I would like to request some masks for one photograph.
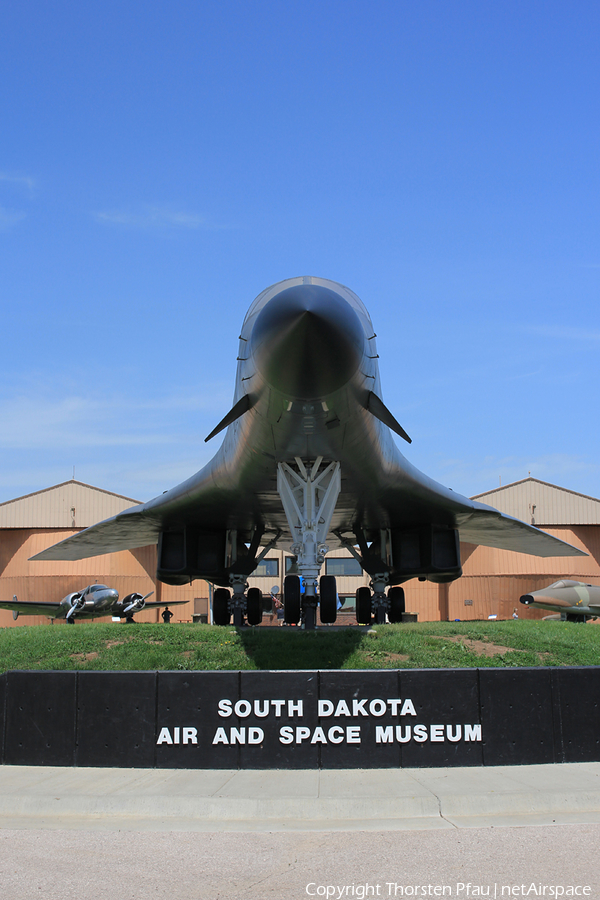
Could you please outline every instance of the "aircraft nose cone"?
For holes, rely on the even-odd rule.
[[[363,328],[353,308],[333,290],[321,286],[304,284],[284,290],[272,298],[259,313],[251,334],[251,348],[256,368],[271,385],[281,392],[298,399],[318,398],[341,388],[355,374],[362,360],[365,338]]]

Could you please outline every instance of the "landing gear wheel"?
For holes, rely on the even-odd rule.
[[[388,596],[389,606],[388,617],[390,623],[402,623],[402,615],[405,611],[405,596],[403,588],[395,585],[388,590]]]
[[[213,602],[213,621],[215,625],[225,626],[230,624],[230,620],[229,603],[230,595],[228,590],[223,588],[219,588],[214,591]]]
[[[252,626],[258,625],[261,623],[263,614],[262,603],[262,591],[258,588],[249,588],[247,592],[247,601],[246,616],[248,624]]]
[[[371,624],[372,613],[371,610],[371,592],[369,588],[364,586],[357,589],[356,594],[356,616],[358,624],[363,625],[367,625]]]
[[[68,624],[73,625],[75,624],[75,620],[74,617],[70,617],[72,618],[67,618],[66,620]]]
[[[337,615],[337,593],[335,576],[329,575],[325,575],[320,578],[319,592],[320,596],[320,619],[323,624],[331,624],[335,623]]]
[[[301,599],[300,580],[298,575],[287,575],[284,580],[284,608],[285,616],[284,620],[286,624],[291,624],[296,625],[299,623],[301,614]]]

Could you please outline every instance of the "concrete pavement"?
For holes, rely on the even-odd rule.
[[[325,770],[178,770],[38,767],[0,766],[0,827],[4,829],[72,829],[136,831],[196,831],[203,832],[250,831],[346,831],[437,830],[509,825],[568,824],[600,824],[600,762],[556,765],[423,769]]]

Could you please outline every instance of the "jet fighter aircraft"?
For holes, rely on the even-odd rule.
[[[117,591],[102,584],[91,584],[81,591],[69,593],[60,602],[47,602],[19,601],[15,594],[12,601],[0,601],[0,608],[12,610],[15,621],[22,615],[43,615],[53,619],[65,619],[67,623],[74,624],[76,618],[95,618],[109,616],[124,618],[128,622],[133,622],[134,614],[146,608],[164,607],[168,605],[179,605],[187,601],[163,602],[145,602],[152,595],[153,591],[143,596],[136,592],[128,594],[121,602]]]
[[[227,429],[221,448],[204,468],[182,484],[148,502],[124,511],[39,553],[34,559],[76,559],[158,543],[158,578],[169,584],[184,584],[201,577],[219,586],[213,596],[213,618],[216,624],[257,624],[263,615],[259,589],[247,589],[247,579],[272,546],[286,547],[295,556],[295,569],[284,580],[285,621],[315,627],[317,604],[323,624],[335,622],[337,605],[335,577],[318,575],[328,550],[345,546],[371,578],[371,587],[358,589],[357,621],[400,621],[405,604],[402,583],[412,578],[447,583],[461,576],[459,540],[543,556],[579,555],[583,552],[533,527],[447,489],[417,470],[398,450],[391,432],[410,443],[408,434],[384,404],[377,362],[376,335],[366,307],[350,289],[330,280],[309,276],[289,279],[267,288],[253,302],[242,325],[233,407],[205,440]]]
[[[584,622],[589,618],[596,618],[600,616],[600,586],[588,584],[572,580],[560,580],[550,585],[546,588],[531,592],[520,597],[520,602],[527,606],[553,611],[556,615],[545,617],[570,622]]]

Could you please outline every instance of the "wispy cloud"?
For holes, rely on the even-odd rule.
[[[48,388],[33,382],[0,400],[0,450],[39,450],[45,448],[58,449],[68,447],[84,448],[150,446],[202,443],[204,438],[229,408],[231,401],[229,389],[219,383],[212,384],[212,390],[194,394],[183,393],[173,396],[155,397],[151,399],[120,395],[101,396],[67,389],[61,391],[59,384]]]
[[[0,396],[0,502],[70,478],[75,464],[78,479],[133,497],[148,499],[184,480],[202,467],[218,449],[219,439],[208,445],[203,440],[231,405],[230,386],[217,382],[194,394],[187,391],[151,398],[124,395],[118,392],[102,395],[56,381],[48,386],[31,377],[26,383]]]
[[[203,216],[198,214],[163,206],[155,206],[147,205],[137,211],[129,210],[115,210],[101,211],[93,213],[94,218],[101,223],[135,229],[158,230],[210,228],[211,227]]]
[[[27,214],[23,211],[1,207],[0,208],[0,229],[8,229],[24,219],[25,219]]]
[[[29,176],[5,172],[0,172],[0,181],[19,187],[25,187],[30,193],[33,192],[36,186],[34,179]]]
[[[575,454],[554,453],[531,457],[508,456],[504,457],[488,456],[482,459],[467,458],[439,460],[437,476],[442,482],[469,496],[497,488],[500,482],[505,485],[531,476],[540,480],[566,487],[586,493],[585,488],[578,487],[596,478],[600,470],[600,465],[594,460]]]
[[[538,326],[532,326],[528,331],[543,337],[555,339],[574,341],[589,343],[596,343],[600,342],[600,331],[581,327],[564,326],[554,325],[540,325]]]

